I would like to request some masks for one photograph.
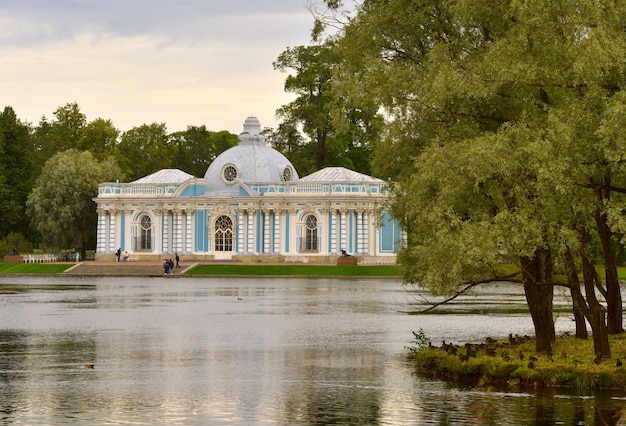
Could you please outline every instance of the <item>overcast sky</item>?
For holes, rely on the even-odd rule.
[[[52,120],[54,109],[75,101],[90,122],[98,117],[110,119],[118,129],[125,131],[145,123],[165,123],[169,132],[185,130],[188,125],[205,125],[211,131],[227,130],[237,134],[242,131],[245,118],[251,115],[258,117],[263,127],[275,127],[275,110],[294,99],[294,95],[284,93],[283,86],[287,74],[273,70],[272,63],[286,47],[309,44],[313,18],[301,0],[0,0],[0,108],[12,106],[20,120],[37,124],[43,115]]]

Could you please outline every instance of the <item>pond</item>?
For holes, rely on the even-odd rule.
[[[493,284],[428,315],[407,315],[425,302],[429,295],[410,292],[395,279],[186,278],[140,278],[0,277],[0,424],[165,424],[169,425],[220,424],[250,425],[335,424],[398,425],[415,424],[601,424],[619,424],[626,397],[622,392],[585,393],[466,387],[418,376],[406,356],[413,331],[423,330],[434,343],[480,341],[487,336],[502,338],[511,333],[534,334],[519,287]],[[572,320],[564,309],[557,319],[558,332],[574,330]],[[557,298],[565,306],[566,297]]]

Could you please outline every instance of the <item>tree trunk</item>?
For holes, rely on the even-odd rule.
[[[533,257],[521,257],[521,262],[524,288],[526,298],[534,325],[536,341],[536,350],[542,353],[551,354],[552,350],[552,345],[555,340],[555,331],[553,315],[553,287],[550,281],[552,273],[552,261],[549,249],[538,249],[535,253]]]
[[[575,336],[579,339],[588,339],[588,332],[586,326],[585,314],[586,308],[586,303],[582,295],[580,287],[581,287],[576,268],[573,256],[569,248],[566,248],[565,253],[565,264],[569,288],[572,300],[574,320],[575,320]]]
[[[609,334],[617,334],[623,332],[622,305],[622,300],[614,252],[611,240],[612,233],[607,222],[607,218],[605,213],[598,211],[595,216],[597,228],[602,246],[606,279],[607,326]]]
[[[595,292],[595,286],[596,272],[591,258],[587,231],[583,228],[580,232],[581,246],[581,257],[584,283],[588,309],[587,318],[591,326],[594,344],[594,352],[597,359],[606,359],[611,358],[611,352],[608,337],[608,328],[605,321],[605,308],[598,302]]]

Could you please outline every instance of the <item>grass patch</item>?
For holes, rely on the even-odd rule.
[[[19,263],[15,264],[5,263],[0,263],[0,273],[4,273],[11,274],[9,273],[30,274],[52,274],[61,273],[75,265],[69,264],[45,263]]]
[[[456,347],[452,345],[429,346],[417,351],[410,351],[410,357],[415,361],[419,372],[431,376],[437,376],[451,380],[482,385],[492,384],[497,385],[544,387],[569,387],[579,389],[587,389],[626,388],[626,365],[626,359],[622,358],[626,352],[626,333],[609,336],[613,359],[594,362],[593,339],[581,340],[569,336],[557,338],[551,356],[536,353],[534,339],[509,340]]]
[[[260,265],[240,264],[203,264],[196,266],[186,273],[190,275],[239,275],[262,276],[333,276],[365,276],[369,277],[390,276],[400,276],[400,266],[365,266],[343,265],[270,265],[258,264]]]

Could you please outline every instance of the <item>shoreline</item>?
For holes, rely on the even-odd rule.
[[[165,274],[161,262],[105,262],[83,261],[78,263],[72,262],[64,262],[29,264],[4,264],[5,269],[0,271],[0,276],[53,277],[67,276],[84,277],[128,277],[201,278],[253,277],[280,278],[371,279],[400,279],[400,275],[388,270],[380,270],[385,273],[372,273],[373,268],[378,266],[359,266],[355,268],[363,268],[364,274],[354,274],[355,265],[347,267],[343,266],[310,264],[304,265],[290,265],[274,263],[217,262],[204,262],[182,263],[180,268],[175,268],[172,274]],[[213,268],[214,272],[204,273],[204,271],[190,272],[197,268]],[[236,271],[239,267],[243,271]]]

